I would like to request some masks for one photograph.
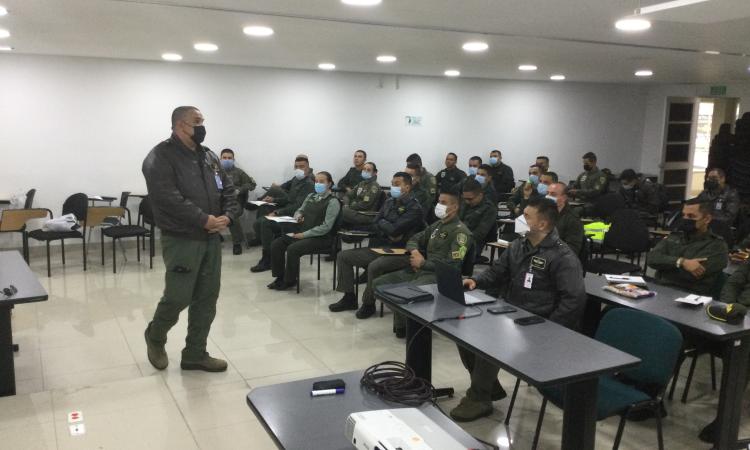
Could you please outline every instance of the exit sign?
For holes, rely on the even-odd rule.
[[[422,126],[422,117],[420,116],[405,116],[405,122],[406,126],[413,126],[417,127]]]
[[[727,91],[727,87],[725,86],[711,86],[710,89],[710,95],[713,96],[725,96]]]

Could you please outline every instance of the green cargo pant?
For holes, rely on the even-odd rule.
[[[328,236],[316,237],[300,239],[295,239],[286,235],[282,235],[274,240],[271,246],[271,259],[272,275],[277,278],[281,278],[287,283],[292,283],[296,281],[300,268],[300,258],[304,255],[312,254],[321,251],[328,251],[332,248],[333,242],[332,238]]]
[[[233,244],[243,244],[245,241],[245,237],[242,225],[239,216],[231,223],[233,224],[229,227],[232,238]]]
[[[492,404],[491,397],[494,385],[498,382],[498,377],[500,368],[461,346],[457,346],[461,360],[464,366],[470,374],[471,384],[466,396],[475,401]]]
[[[373,283],[373,287],[390,284],[394,284],[408,282],[416,286],[436,283],[436,277],[435,272],[431,271],[420,270],[415,272],[410,266],[405,269],[378,277]],[[398,313],[394,312],[394,320],[393,318],[394,329],[403,329],[406,325],[406,320],[404,316]]]
[[[216,306],[220,288],[221,270],[221,246],[218,234],[211,234],[207,241],[196,241],[162,234],[161,241],[163,257],[166,268],[164,293],[158,305],[148,330],[149,338],[155,342],[162,344],[166,343],[168,331],[177,323],[181,312],[188,307],[188,330],[185,347],[182,352],[183,360],[193,361],[201,359],[206,351],[207,338],[216,312]]]

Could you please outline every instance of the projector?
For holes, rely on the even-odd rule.
[[[356,449],[361,450],[466,450],[466,446],[459,442],[418,409],[414,408],[404,408],[369,411],[352,413],[346,419],[346,436]]]

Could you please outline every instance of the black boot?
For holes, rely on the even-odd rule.
[[[283,283],[283,279],[279,277],[277,277],[274,281],[267,285],[268,288],[273,290],[274,289],[278,289]]]
[[[255,239],[248,240],[247,245],[248,248],[256,247],[261,245],[261,243],[260,239],[255,238]]]
[[[233,254],[236,255],[241,255],[243,251],[241,243],[236,243],[234,244],[233,245]]]
[[[359,319],[366,319],[374,315],[376,311],[376,309],[375,305],[369,304],[363,304],[356,313],[356,317]]]
[[[251,267],[250,271],[254,273],[262,272],[267,271],[271,269],[270,259],[264,251],[264,253],[262,257],[256,266]]]
[[[345,293],[343,297],[337,302],[329,305],[328,307],[331,312],[340,312],[350,310],[356,310],[358,306],[357,298],[355,297],[354,293]]]
[[[711,444],[714,444],[716,440],[716,435],[717,429],[716,431],[717,426],[716,421],[714,421],[704,427],[699,434],[699,439],[704,442]]]

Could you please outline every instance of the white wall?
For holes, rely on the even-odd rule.
[[[315,170],[329,170],[339,179],[349,167],[353,148],[364,147],[381,170],[381,183],[386,183],[411,151],[420,153],[428,170],[439,171],[446,151],[457,152],[463,167],[473,153],[486,157],[491,148],[502,148],[505,162],[511,164],[519,178],[537,154],[548,154],[553,167],[566,181],[580,172],[580,155],[587,151],[596,151],[602,167],[623,168],[641,164],[646,90],[636,85],[621,85],[401,77],[398,90],[394,78],[375,75],[65,57],[2,55],[0,59],[0,120],[2,155],[0,197],[33,187],[38,189],[36,205],[49,207],[57,214],[64,198],[73,192],[118,196],[122,189],[140,193],[146,189],[140,169],[144,156],[159,141],[169,136],[169,116],[175,105],[190,104],[198,106],[206,117],[207,145],[213,149],[235,148],[239,164],[263,185],[289,178],[294,154],[307,153]],[[405,126],[404,115],[423,116],[422,128]]]

